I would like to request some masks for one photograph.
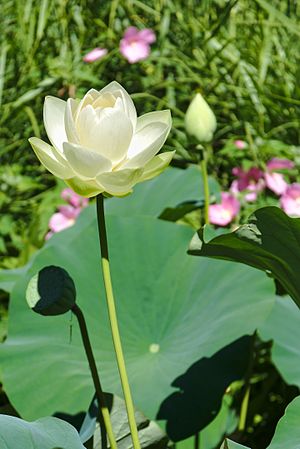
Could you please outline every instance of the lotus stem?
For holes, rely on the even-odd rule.
[[[108,310],[114,347],[124,396],[132,441],[134,449],[141,449],[139,440],[137,427],[135,419],[134,408],[129,383],[125,363],[122,347],[116,311],[111,278],[106,229],[104,209],[104,199],[102,194],[97,195],[97,208],[98,228],[100,243],[102,269]]]
[[[210,197],[209,186],[207,170],[207,157],[205,149],[203,152],[203,157],[201,161],[201,167],[202,175],[204,190],[204,218],[205,224],[209,224],[209,213]]]
[[[73,313],[76,315],[79,325],[83,343],[84,347],[87,357],[94,385],[99,408],[100,410],[100,417],[99,415],[100,422],[101,434],[102,448],[105,449],[107,448],[107,442],[106,433],[110,443],[110,449],[117,449],[117,444],[114,436],[111,422],[110,415],[106,402],[105,396],[102,389],[93,353],[84,316],[81,310],[76,303],[72,308]]]

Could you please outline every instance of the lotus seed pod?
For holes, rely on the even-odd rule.
[[[67,271],[60,267],[54,266],[48,266],[39,271],[29,282],[26,292],[26,299],[30,308],[37,313],[47,316],[61,315],[71,310],[75,303],[76,299],[76,291],[74,282],[67,272]]]

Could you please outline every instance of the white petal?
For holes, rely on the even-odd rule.
[[[69,98],[66,103],[65,113],[64,117],[65,123],[65,129],[67,137],[68,142],[79,144],[79,140],[77,132],[75,125],[75,120],[76,112],[79,106],[79,104],[78,100],[75,100],[71,98]]]
[[[139,181],[140,182],[148,180],[154,178],[154,177],[159,175],[160,173],[166,169],[166,168],[170,163],[175,153],[175,151],[170,151],[172,152],[168,152],[162,153],[154,157],[145,167],[142,175]]]
[[[134,135],[129,148],[128,153],[128,160],[121,166],[124,168],[136,168],[144,166],[147,163],[157,154],[163,145],[169,133],[170,129],[170,125],[165,124],[160,122],[155,122],[147,125]]]
[[[92,105],[94,101],[98,98],[99,94],[99,92],[98,91],[94,89],[90,89],[84,96],[80,102],[77,109],[76,114],[74,118],[75,122],[76,123],[79,114],[83,108],[89,105]]]
[[[40,161],[46,168],[48,170],[53,174],[58,177],[62,179],[66,179],[70,178],[75,175],[72,169],[71,169],[66,161],[62,164],[55,155],[55,149],[40,139],[34,137],[29,139],[29,141],[36,155]]]
[[[63,147],[66,158],[72,168],[76,174],[83,178],[95,178],[98,174],[111,171],[112,167],[111,161],[110,161],[98,153],[78,145],[65,142]]]
[[[104,188],[95,180],[83,180],[76,177],[64,181],[75,192],[80,195],[84,197],[92,197],[97,195],[100,193],[104,192]]]
[[[55,146],[61,153],[63,150],[62,145],[67,139],[65,128],[64,119],[65,110],[66,106],[66,102],[58,98],[50,96],[45,97],[43,115],[45,127],[48,137],[54,147]]]
[[[102,185],[105,191],[106,192],[114,196],[123,196],[131,192],[134,185],[138,182],[140,177],[142,173],[142,169],[127,169],[125,170],[115,171],[113,172],[100,174],[97,178],[98,183]]]
[[[123,111],[113,108],[105,108],[100,111],[100,117],[98,114],[91,106],[86,106],[81,112],[78,117],[77,128],[80,141],[80,144],[97,152],[111,161],[114,166],[124,159],[126,156],[129,145],[132,138],[132,124],[130,120]]]
[[[112,93],[117,99],[118,97],[122,98],[125,112],[126,114],[130,119],[132,123],[133,129],[135,129],[137,121],[137,115],[135,106],[130,96],[126,90],[125,90],[118,82],[114,81],[110,83],[100,91],[100,94],[107,93],[107,92]]]
[[[154,122],[159,122],[163,123],[167,125],[171,128],[172,123],[172,119],[171,115],[170,110],[164,110],[162,111],[156,111],[144,114],[138,118],[137,123],[136,131],[140,130],[144,127]]]

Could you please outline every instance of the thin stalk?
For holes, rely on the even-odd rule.
[[[255,356],[255,343],[257,334],[256,330],[251,339],[251,351],[250,360],[246,375],[245,382],[245,393],[242,402],[241,406],[239,419],[238,430],[242,432],[245,430],[248,410],[250,394],[251,386],[251,378],[253,373],[253,369]]]
[[[101,412],[99,418],[100,422],[101,436],[102,448],[105,449],[107,448],[107,439],[106,435],[107,433],[110,444],[111,449],[117,449],[117,444],[114,436],[108,408],[106,404],[105,396],[102,389],[93,353],[84,316],[81,310],[77,304],[75,304],[72,309],[73,313],[76,315],[79,325],[83,343],[84,347],[87,357],[95,389],[97,401]]]
[[[204,214],[205,224],[209,224],[209,212],[210,196],[208,179],[206,155],[204,151],[203,155],[203,159],[201,161],[201,168],[203,181],[204,191]]]
[[[198,431],[194,436],[194,449],[200,449],[200,434]]]
[[[104,208],[104,199],[101,193],[97,198],[97,210],[98,228],[100,244],[102,270],[106,295],[107,304],[111,328],[112,335],[116,356],[121,382],[125,401],[130,431],[134,449],[140,449],[140,445],[134,412],[134,408],[126,369],[122,347],[114,299],[110,269],[105,219]]]
[[[245,394],[242,403],[240,413],[238,428],[238,430],[242,432],[243,431],[245,430],[247,415],[249,402],[250,392],[250,384],[248,384],[246,388]]]

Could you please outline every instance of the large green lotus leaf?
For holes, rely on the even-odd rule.
[[[300,367],[299,363],[300,357],[300,315],[299,310],[289,297],[278,297],[275,302],[272,311],[263,324],[259,328],[260,336],[265,340],[273,340],[272,354],[272,358],[277,368],[287,383],[296,385],[300,387]]]
[[[242,445],[231,440],[225,439],[225,440],[222,445],[220,449],[248,449],[250,448],[243,445]]]
[[[283,417],[278,422],[274,436],[270,444],[267,449],[299,449],[300,445],[300,428],[299,424],[300,420],[300,397],[297,397],[290,403],[286,409]]]
[[[276,207],[265,207],[256,211],[249,219],[247,224],[241,226],[234,232],[216,237],[206,243],[200,238],[193,238],[190,248],[190,254],[223,259],[240,262],[271,273],[273,276],[296,303],[300,308],[300,278],[299,274],[300,258],[300,218],[291,218],[280,209]]]
[[[201,172],[198,166],[192,165],[185,170],[169,167],[164,173],[150,181],[136,185],[134,189],[134,193],[124,198],[112,198],[106,201],[106,208],[108,213],[123,216],[143,215],[157,217],[167,208],[174,208],[179,205],[187,203],[201,203],[204,199],[204,193],[203,182]],[[26,268],[22,267],[14,270],[0,270],[0,289],[4,290],[10,293],[15,283],[23,274]],[[218,184],[213,178],[209,178],[210,193],[212,197],[218,198],[220,194],[220,189]],[[94,214],[95,206],[93,205],[88,208],[92,217]]]
[[[51,417],[42,418],[34,422],[28,422],[18,418],[6,415],[0,415],[0,449],[53,449],[57,448],[66,449],[85,449],[76,430],[71,425],[64,421],[57,418]]]
[[[221,408],[215,419],[205,428],[199,433],[199,444],[200,448],[209,449],[215,449],[222,440],[226,434],[230,434],[236,429],[238,422],[238,418],[233,408],[231,408],[232,402],[232,397],[228,395],[224,395]],[[176,443],[176,449],[195,449],[195,436],[194,436],[184,440]]]
[[[251,344],[252,338],[249,336],[245,336],[238,339],[234,342],[222,348],[211,357],[205,357],[195,363],[183,374],[174,380],[172,386],[177,389],[161,403],[157,418],[166,420],[166,430],[171,440],[176,442],[190,437],[203,430],[216,416],[221,407],[224,392],[229,385],[233,382],[244,378],[249,368],[249,363],[251,356]],[[205,382],[199,382],[199,379],[205,379]]]
[[[193,165],[184,170],[171,167],[167,169],[164,173],[150,181],[136,185],[134,189],[134,193],[124,198],[111,198],[108,205],[108,210],[111,214],[115,214],[124,216],[143,215],[157,216],[161,214],[165,208],[173,208],[182,203],[191,201],[200,202],[204,200],[204,190],[201,172],[199,166]],[[220,194],[220,188],[217,182],[213,178],[209,178],[210,196],[218,198]]]
[[[261,273],[239,265],[190,257],[185,252],[193,231],[189,228],[148,217],[122,218],[108,215],[107,220],[114,286],[122,338],[135,405],[150,418],[154,418],[161,402],[174,391],[170,384],[192,364],[204,356],[209,357],[221,348],[242,335],[253,332],[267,316],[274,300],[272,283]],[[70,341],[70,315],[44,317],[33,313],[28,307],[25,300],[25,290],[30,277],[46,265],[59,265],[68,271],[76,283],[78,302],[85,314],[104,389],[117,394],[121,393],[111,340],[101,275],[95,217],[89,209],[82,212],[76,225],[69,229],[52,237],[44,248],[35,255],[27,269],[26,275],[16,283],[11,296],[8,339],[2,346],[3,377],[5,388],[13,404],[25,419],[31,419],[55,412],[75,413],[87,409],[93,393],[93,388],[75,317],[72,321],[72,337]]]

